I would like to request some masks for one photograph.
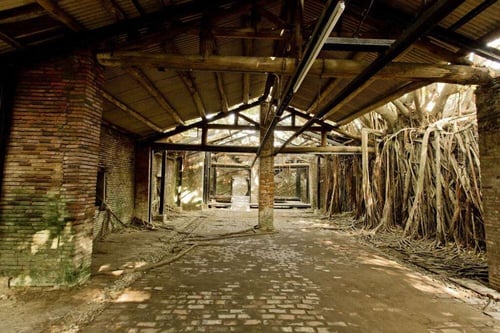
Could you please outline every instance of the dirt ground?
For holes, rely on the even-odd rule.
[[[499,309],[495,302],[470,290],[452,283],[442,275],[435,275],[406,264],[361,240],[357,233],[331,230],[332,221],[324,220],[306,210],[277,210],[275,214],[277,234],[226,239],[206,239],[219,235],[246,230],[249,235],[255,234],[251,229],[257,222],[256,211],[241,212],[223,209],[180,214],[154,231],[127,229],[95,242],[91,280],[84,285],[71,289],[56,289],[2,290],[0,297],[0,332],[179,332],[184,331],[229,332],[233,331],[262,332],[500,332]],[[171,264],[144,271],[139,268],[178,256],[193,243],[209,243],[195,248]]]

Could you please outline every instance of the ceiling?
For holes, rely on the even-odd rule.
[[[0,54],[3,62],[36,61],[35,56],[51,56],[83,45],[90,46],[98,56],[106,56],[109,61],[101,61],[105,68],[103,120],[140,138],[158,138],[175,128],[183,128],[196,121],[200,124],[211,122],[211,115],[222,118],[233,110],[241,111],[273,90],[274,101],[279,104],[285,100],[286,85],[308,53],[308,41],[312,40],[328,2],[315,0],[280,1],[274,0],[218,1],[161,0],[1,0],[0,5]],[[488,81],[489,75],[485,70],[470,67],[464,56],[472,51],[494,61],[500,61],[500,52],[486,44],[500,36],[500,2],[488,0],[446,1],[411,0],[346,0],[345,10],[330,36],[335,37],[325,44],[317,59],[327,59],[313,67],[298,90],[284,108],[285,116],[289,106],[318,124],[337,126],[347,122],[425,84],[437,81],[467,83],[480,83]],[[441,3],[445,4],[432,19],[425,16]],[[265,68],[256,68],[267,61],[288,60],[274,63]]]

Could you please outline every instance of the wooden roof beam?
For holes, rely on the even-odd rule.
[[[19,49],[24,47],[25,46],[8,34],[1,31],[0,32],[0,40],[1,40],[13,47]]]
[[[228,99],[225,91],[225,87],[223,78],[222,73],[218,72],[215,73],[215,78],[217,86],[217,87],[220,97],[221,110],[226,113],[228,112],[229,106]]]
[[[281,75],[290,75],[294,73],[297,67],[297,60],[292,58],[264,57],[222,56],[211,56],[205,57],[193,55],[178,55],[156,54],[141,52],[118,52],[97,54],[97,59],[101,65],[111,67],[121,67],[140,66],[152,68],[166,68],[175,70],[252,73],[275,73]],[[471,84],[488,83],[492,78],[487,69],[461,65],[433,64],[417,64],[401,62],[391,62],[373,76],[378,79],[425,80],[431,82],[437,82]],[[308,74],[313,76],[350,78],[360,74],[369,67],[370,63],[353,60],[335,59],[316,59]]]
[[[160,91],[154,84],[146,75],[142,70],[136,67],[131,67],[127,69],[127,73],[130,75],[153,97],[163,110],[165,110],[176,122],[180,124],[184,124],[184,122],[180,116],[174,108],[170,104],[164,96]]]
[[[156,143],[151,145],[152,148],[156,150],[179,151],[193,151],[216,152],[254,153],[258,151],[258,146],[245,146],[237,145],[233,146],[225,145],[212,145],[208,144],[204,145],[190,144],[160,143]],[[283,154],[361,154],[362,150],[361,146],[333,146],[319,147],[297,146],[295,147],[287,147],[279,152]],[[369,146],[368,152],[373,153],[375,152],[375,148]]]
[[[278,30],[274,29],[266,30],[262,30],[256,31],[252,28],[245,28],[223,27],[219,27],[217,28],[212,28],[211,31],[214,37],[223,38],[253,39],[274,40],[282,40],[287,38],[289,31],[284,29]]]
[[[111,13],[117,22],[124,20],[127,20],[127,16],[126,14],[121,7],[117,4],[115,0],[99,0],[99,1],[105,10],[109,13]]]
[[[251,104],[243,105],[237,108],[226,113],[220,112],[215,115],[209,119],[203,119],[197,122],[187,125],[178,126],[174,129],[167,132],[151,136],[143,140],[144,143],[151,143],[158,140],[165,139],[192,129],[197,128],[203,127],[205,125],[227,117],[232,114],[236,114],[254,107],[262,103],[262,98],[261,98]]]
[[[77,20],[72,17],[61,8],[57,3],[52,0],[36,0],[37,3],[49,13],[49,14],[75,32],[85,31],[85,29]]]
[[[119,109],[127,113],[152,129],[157,132],[161,132],[164,130],[143,116],[138,112],[127,105],[123,102],[118,99],[108,92],[107,92],[103,90],[102,94],[104,99]]]
[[[184,85],[188,90],[192,98],[198,112],[202,118],[206,118],[206,109],[200,95],[196,84],[195,79],[192,74],[186,71],[177,71],[176,73],[181,79]]]

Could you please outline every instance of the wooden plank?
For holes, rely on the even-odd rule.
[[[151,54],[153,53],[126,51],[118,52],[112,53],[99,53],[97,57],[100,64],[109,67],[122,67],[141,66],[153,68],[164,68],[188,71],[202,71],[252,73],[275,73],[281,75],[290,75],[294,73],[297,64],[294,58],[268,57],[232,56],[213,56],[205,57],[193,55]],[[429,82],[439,82],[465,84],[484,84],[491,81],[492,77],[486,68],[477,68],[465,65],[429,64],[422,64],[398,62],[393,62],[388,64],[374,75],[374,79],[391,80],[425,80]],[[330,77],[351,78],[361,73],[368,67],[369,63],[355,60],[333,59],[317,59],[309,71],[309,75],[326,78]]]
[[[143,71],[136,67],[127,68],[127,73],[133,77],[137,81],[157,102],[177,123],[184,124],[184,122],[180,116],[174,108],[170,104],[165,97],[149,78],[146,75]]]
[[[121,110],[124,111],[143,123],[149,127],[157,132],[161,132],[164,130],[143,116],[138,112],[127,105],[109,93],[103,90],[102,95],[103,93],[103,98]]]

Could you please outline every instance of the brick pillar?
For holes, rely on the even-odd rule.
[[[142,221],[149,222],[150,216],[150,182],[151,164],[150,166],[152,152],[149,147],[138,146],[136,149],[135,172],[135,200],[134,217]]]
[[[5,163],[4,178],[0,200],[0,275],[10,278],[10,285],[74,285],[89,278],[92,249],[92,233],[101,118],[102,114],[102,99],[100,91],[103,80],[102,70],[96,64],[90,53],[82,52],[61,58],[54,58],[20,70],[13,107],[12,122]]]
[[[260,229],[264,231],[269,231],[274,229],[273,222],[274,187],[274,150],[273,146],[274,142],[274,135],[272,132],[267,141],[262,147],[261,154],[259,160],[259,211],[258,220]],[[269,103],[262,103],[260,111],[260,131],[261,141],[274,116],[273,115]]]
[[[500,158],[500,82],[496,81],[489,85],[480,87],[476,91],[476,100],[478,120],[481,170],[481,176],[483,200],[484,216],[489,275],[489,284],[494,288],[500,291],[500,169],[498,165]]]

